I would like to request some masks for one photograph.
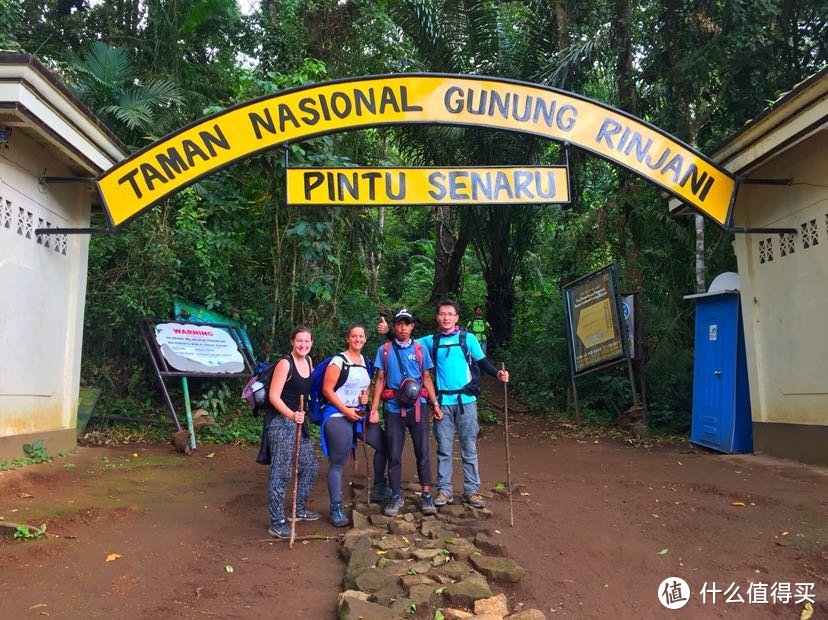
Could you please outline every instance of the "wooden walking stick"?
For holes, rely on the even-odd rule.
[[[514,527],[513,501],[512,494],[512,489],[510,459],[509,430],[508,397],[508,382],[504,382],[504,410],[505,432],[505,439],[507,466],[507,483],[509,503],[510,519],[510,527]],[[505,371],[505,363],[501,363],[501,370]]]
[[[297,423],[294,447],[293,470],[293,491],[292,508],[291,533],[289,547],[291,550],[295,539],[296,529],[297,500],[298,484],[298,470],[300,443],[301,437],[302,424]],[[300,394],[299,411],[303,411],[304,403],[304,397]]]

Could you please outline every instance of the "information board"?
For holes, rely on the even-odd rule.
[[[225,373],[242,373],[245,369],[244,360],[237,344],[228,332],[220,328],[202,325],[175,323],[163,323],[155,326],[155,338],[162,355],[170,366],[182,372]]]
[[[614,263],[565,286],[564,293],[571,366],[575,375],[624,360],[626,356],[626,334],[620,314],[620,301],[618,295],[616,270]]]

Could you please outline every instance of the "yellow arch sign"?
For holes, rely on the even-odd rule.
[[[734,178],[688,146],[644,122],[615,109],[566,92],[529,84],[493,78],[428,74],[400,74],[337,81],[293,89],[242,104],[203,119],[160,140],[107,171],[97,181],[98,192],[112,224],[117,227],[178,190],[234,162],[254,154],[314,136],[381,125],[414,124],[456,124],[528,133],[575,145],[609,159],[646,178],[722,225],[728,221],[736,186]]]

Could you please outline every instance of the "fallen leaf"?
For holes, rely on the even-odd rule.
[[[134,453],[131,455],[135,458],[136,458],[140,455],[138,453]]]
[[[730,504],[733,506],[744,507],[746,504],[743,502],[739,501],[735,501]]]
[[[385,550],[379,550],[375,553],[377,553],[377,555],[383,555],[387,554],[387,551]]]
[[[658,555],[664,555],[668,553],[668,548],[664,548],[659,551],[658,550]]]
[[[813,605],[809,602],[805,602],[802,610],[800,616],[800,620],[810,620],[813,615]]]
[[[33,498],[34,496],[32,494],[24,492],[19,492],[18,495],[21,498]]]
[[[789,531],[783,531],[781,534],[781,536],[785,536],[789,535]]]
[[[214,458],[215,454],[215,452],[212,452],[208,454],[207,453],[206,458],[210,459]]]
[[[110,562],[122,557],[121,555],[116,553],[112,553],[112,554],[107,555],[105,562]]]
[[[36,604],[30,607],[29,610],[31,610],[42,607],[47,607],[47,604],[43,603],[38,603],[40,604]]]
[[[230,565],[226,565],[225,567],[225,571],[228,573],[233,573],[234,571],[233,567]]]

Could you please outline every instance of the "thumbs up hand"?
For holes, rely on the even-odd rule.
[[[377,332],[380,334],[385,334],[387,333],[389,328],[385,318],[384,316],[381,316],[380,321],[377,327]]]

